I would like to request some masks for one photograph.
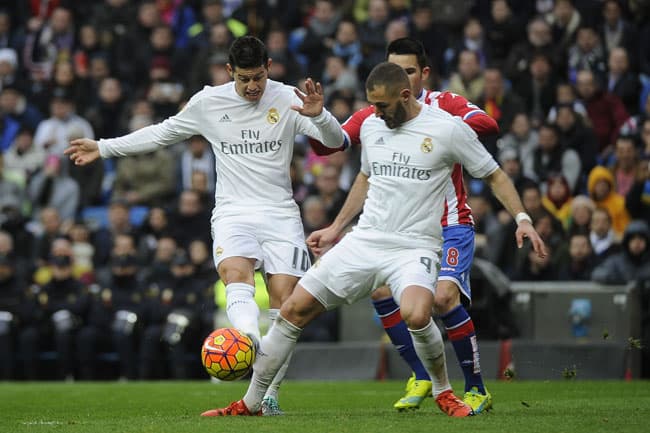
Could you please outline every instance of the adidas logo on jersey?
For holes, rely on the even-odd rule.
[[[231,122],[231,120],[227,114],[224,114],[220,120],[218,121],[221,122]]]
[[[384,145],[385,143],[383,137],[381,137],[375,141],[375,145]]]

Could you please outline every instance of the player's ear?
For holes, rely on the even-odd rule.
[[[226,69],[231,78],[234,78],[234,71],[230,63],[226,63]]]
[[[422,69],[422,80],[425,81],[428,79],[431,72],[431,68],[428,66],[427,66]]]
[[[404,103],[408,102],[408,100],[411,94],[411,90],[406,88],[405,88],[400,91],[400,97],[403,101]]]
[[[270,68],[272,63],[272,59],[270,57],[267,62],[266,66],[267,72]]]

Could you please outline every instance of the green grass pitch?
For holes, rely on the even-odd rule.
[[[192,382],[70,383],[0,383],[0,432],[99,432],[247,433],[278,432],[287,433],[339,433],[420,432],[443,433],[523,432],[620,433],[650,431],[650,382],[592,382],[576,380],[545,382],[487,382],[495,401],[495,408],[486,414],[467,419],[452,419],[442,414],[429,398],[420,410],[408,413],[398,413],[392,409],[392,403],[402,394],[404,382],[286,382],[281,393],[281,404],[286,413],[284,417],[199,418],[203,410],[224,405],[242,396],[247,382],[213,384],[206,381]],[[454,383],[455,389],[460,389],[461,383]]]

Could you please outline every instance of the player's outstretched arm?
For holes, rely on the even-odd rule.
[[[322,254],[339,238],[341,233],[348,225],[361,211],[367,195],[369,186],[368,176],[361,171],[357,176],[349,192],[345,202],[334,221],[329,227],[314,232],[307,238],[306,243],[313,253],[318,256]]]
[[[512,182],[505,172],[499,168],[485,178],[496,197],[504,206],[509,213],[515,218],[518,226],[515,234],[518,247],[521,248],[523,245],[524,238],[528,238],[531,242],[534,250],[540,257],[544,257],[548,254],[544,242],[534,228],[530,216],[526,213],[520,198]]]
[[[86,138],[83,138],[74,140],[70,143],[69,147],[64,150],[64,154],[69,156],[70,160],[76,165],[85,165],[97,160],[100,156],[98,143],[94,140]]]
[[[294,89],[294,92],[298,98],[302,101],[302,106],[296,105],[292,105],[291,108],[306,117],[316,117],[322,113],[324,105],[324,99],[322,87],[320,82],[314,83],[311,78],[307,78],[305,82],[305,87],[306,93],[301,92],[298,88]]]
[[[306,94],[297,89],[293,89],[296,95],[303,105],[292,105],[291,108],[299,113],[303,116],[310,118],[312,124],[317,128],[318,132],[312,131],[307,133],[310,137],[318,140],[325,147],[335,149],[345,149],[349,144],[336,118],[323,107],[324,103],[323,92],[321,84],[308,78],[305,83]]]

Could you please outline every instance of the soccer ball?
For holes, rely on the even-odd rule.
[[[208,373],[212,376],[221,380],[228,381],[236,380],[245,376],[251,370],[255,357],[255,351],[253,343],[250,338],[234,328],[220,328],[210,333],[208,337],[204,340],[201,351],[201,357],[203,365]]]

